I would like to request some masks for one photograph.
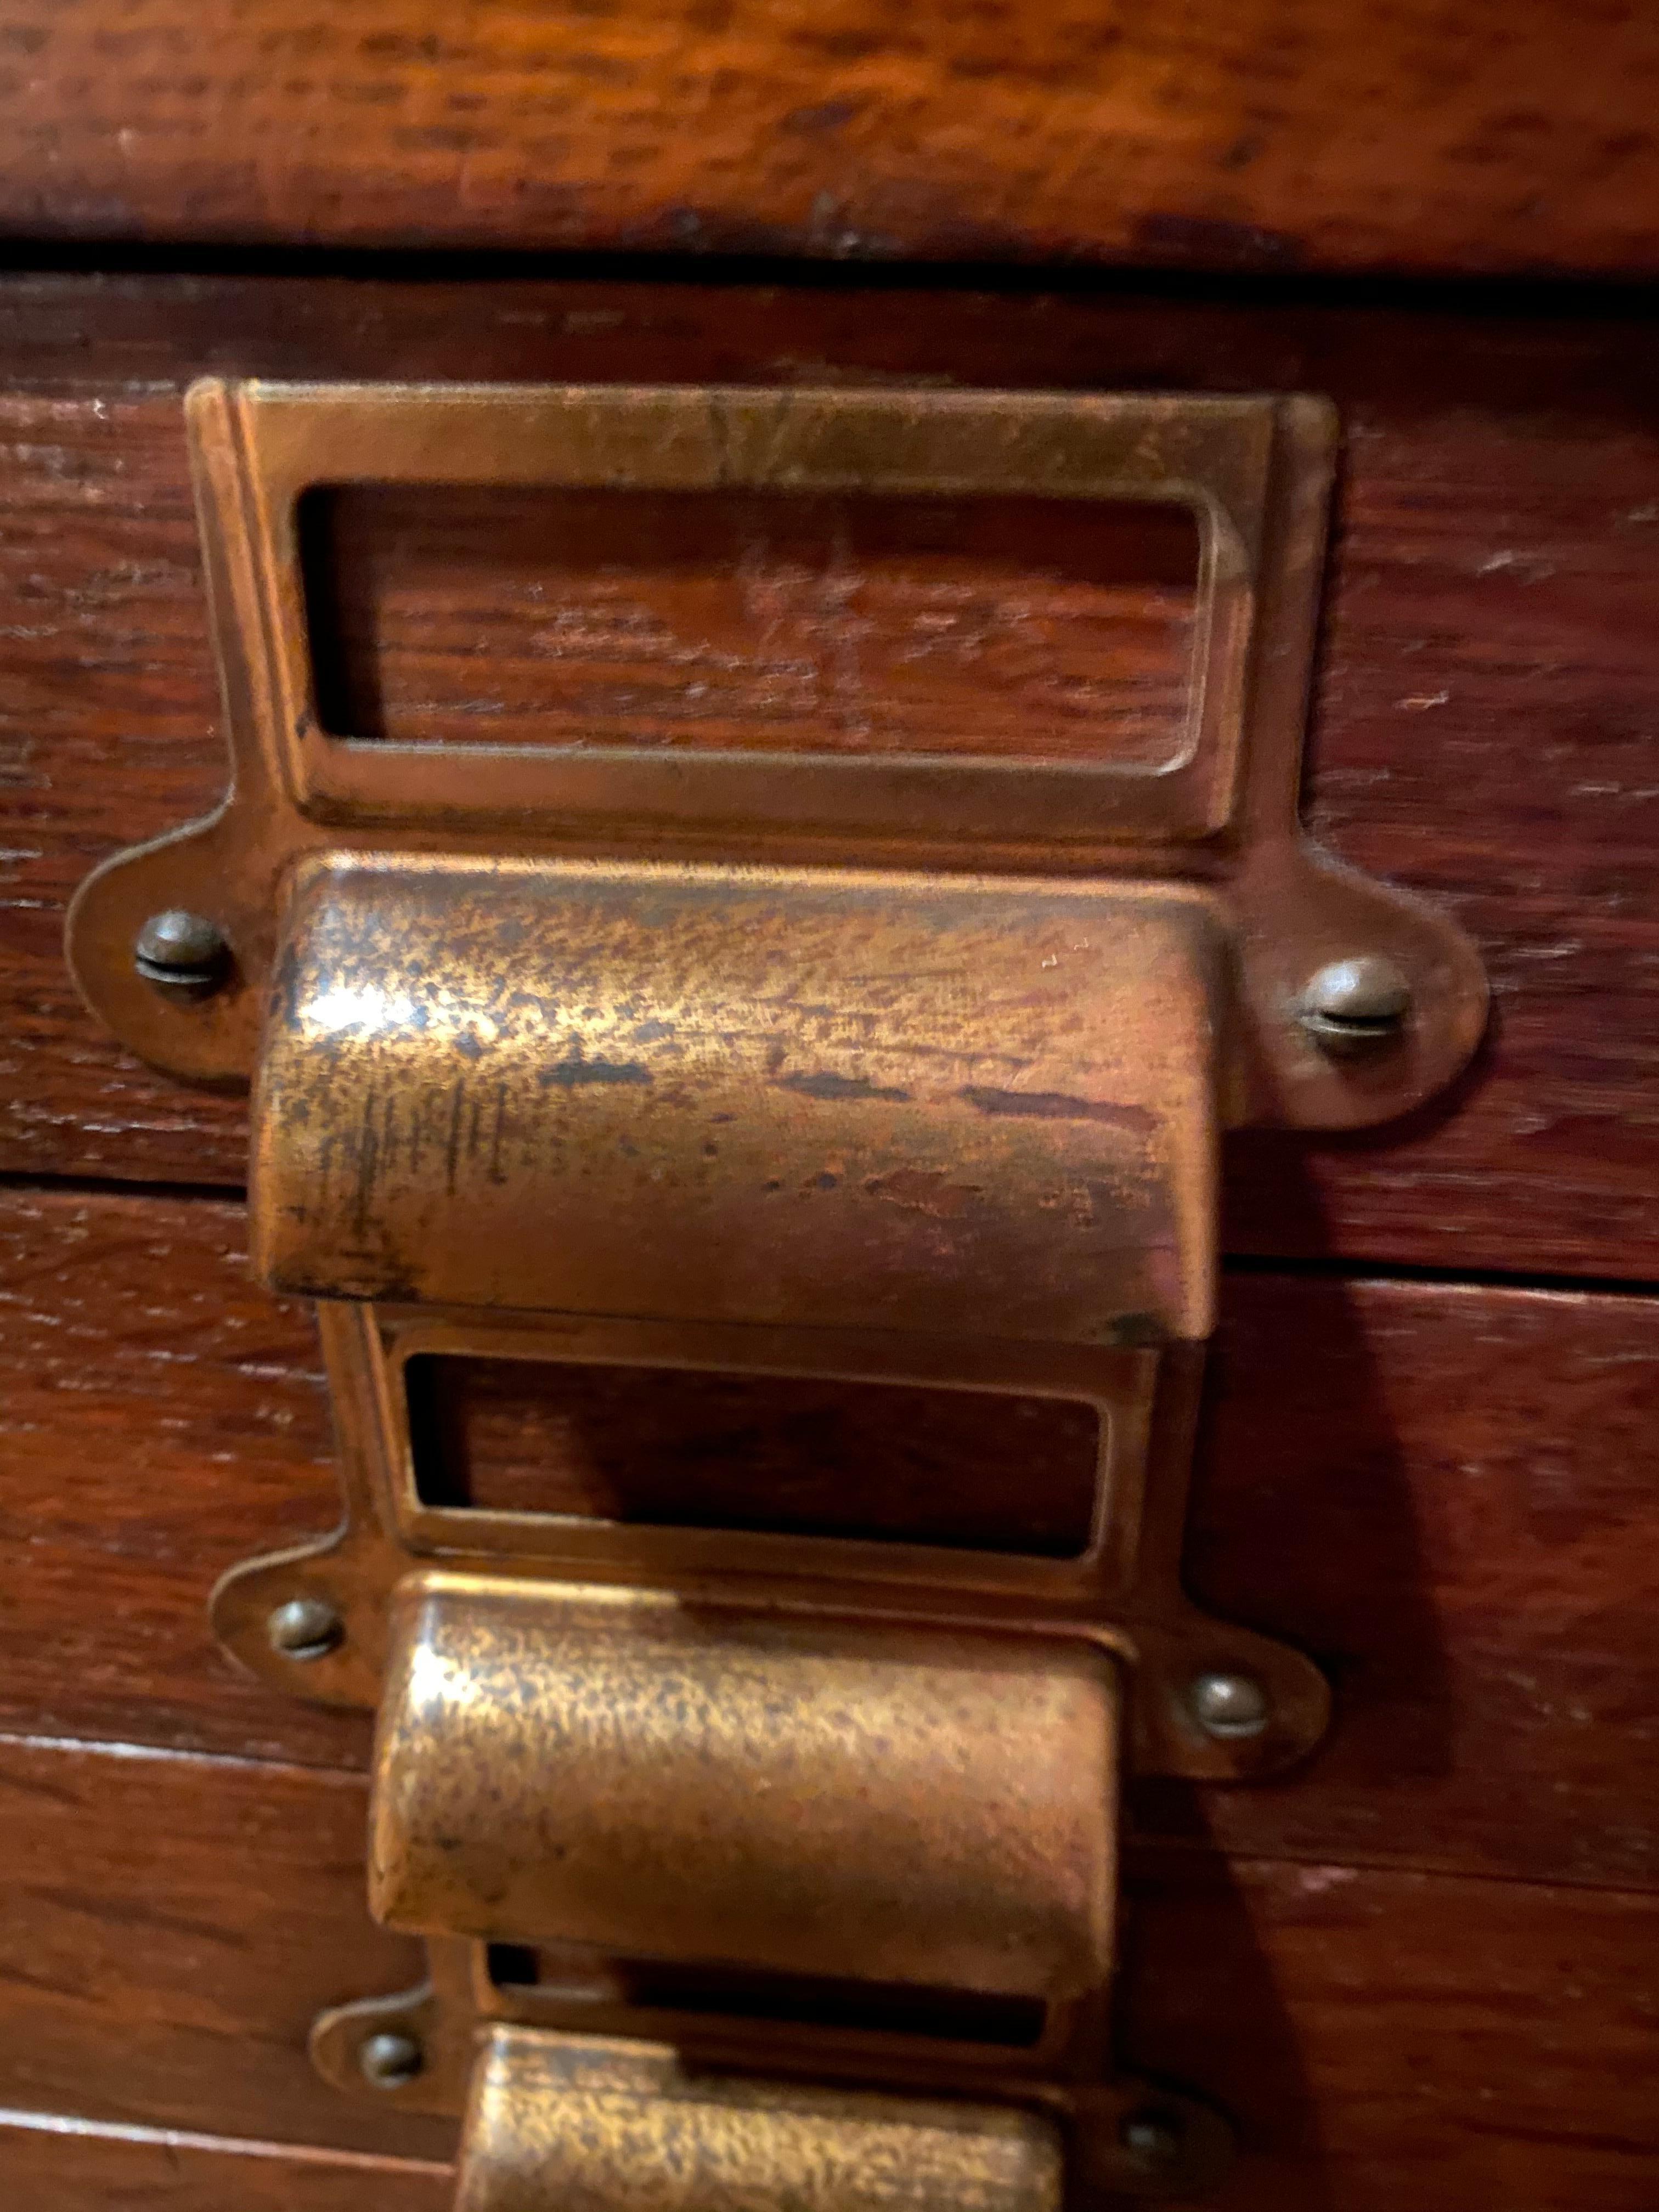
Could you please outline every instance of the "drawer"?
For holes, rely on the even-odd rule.
[[[368,1919],[363,1867],[374,1747],[366,1712],[289,1698],[230,1663],[208,1623],[210,1589],[248,1555],[324,1537],[337,1518],[337,1443],[313,1317],[247,1272],[246,1102],[146,1069],[85,1010],[63,965],[64,908],[95,862],[215,806],[228,776],[182,404],[195,378],[1315,394],[1334,402],[1342,447],[1304,799],[1310,831],[1353,867],[1416,891],[1472,936],[1493,987],[1493,1023],[1455,1085],[1399,1121],[1333,1136],[1240,1130],[1224,1139],[1220,1322],[1200,1409],[1182,1575],[1208,1613],[1311,1659],[1334,1692],[1332,1729],[1302,1765],[1245,1789],[1142,1771],[1123,1790],[1114,2043],[1149,2081],[1198,2088],[1237,2136],[1217,2208],[1645,2207],[1659,2151],[1651,2103],[1659,1778],[1649,1718],[1659,1670],[1648,1434],[1659,1342],[1649,1247],[1659,1129],[1648,1099],[1658,1045],[1659,731],[1653,720],[1659,472],[1649,324],[1606,299],[1571,317],[1413,298],[1196,287],[540,278],[489,265],[425,273],[17,275],[0,283],[0,1521],[13,1538],[0,1644],[0,1817],[14,1877],[0,1920],[0,2166],[68,2211],[136,2201],[428,2207],[450,2201],[452,2121],[325,2082],[306,2055],[320,2011],[417,1982],[420,1951]],[[1135,678],[1126,742],[1156,753],[1179,699],[1194,547],[1136,512],[1087,555],[1050,510],[952,514],[949,578],[916,613],[914,514],[776,520],[737,499],[717,515],[434,497],[424,484],[315,509],[307,569],[343,724],[420,737],[446,716],[520,738],[648,710],[661,745],[781,746],[794,683],[836,702],[848,751],[874,749],[860,699],[900,694],[914,746],[961,729],[1018,752],[1033,697],[1095,696],[1091,627],[1109,617]],[[976,1450],[981,1506],[1040,1516],[1025,1437],[992,1420],[901,1432],[862,1386],[817,1378],[808,1394],[584,1367],[474,1403],[512,1486],[553,1438],[621,1523],[734,1464],[790,1493],[801,1526],[879,1494],[885,1535]],[[903,686],[952,592],[943,685],[919,706]],[[688,638],[726,686],[685,739]],[[1318,253],[1364,258],[1360,216],[1335,210]],[[57,69],[80,34],[70,13],[39,45]],[[485,161],[468,235],[496,235]],[[386,52],[385,81],[416,85],[420,58]],[[1466,194],[1458,254],[1484,220]],[[134,208],[161,172],[133,162]]]
[[[240,1107],[147,1075],[86,1013],[63,970],[61,909],[93,860],[212,807],[227,775],[189,489],[181,391],[201,371],[316,377],[800,382],[904,379],[1062,389],[1316,390],[1335,400],[1346,442],[1309,757],[1309,826],[1343,860],[1428,896],[1476,939],[1497,1008],[1481,1055],[1452,1096],[1384,1130],[1310,1143],[1251,1132],[1230,1139],[1224,1236],[1237,1254],[1510,1273],[1640,1278],[1649,1271],[1649,1205],[1659,1142],[1646,1101],[1659,1010],[1646,970],[1659,802],[1650,702],[1658,653],[1648,631],[1659,477],[1644,324],[1159,301],[1126,294],[1075,298],[615,286],[310,284],[293,280],[22,278],[0,290],[0,585],[13,608],[0,726],[16,832],[8,842],[0,1161],[9,1171],[240,1186],[247,1153]],[[434,639],[417,676],[489,711],[508,711],[536,669],[498,635],[496,690],[478,690],[477,517],[395,533],[385,586]]]

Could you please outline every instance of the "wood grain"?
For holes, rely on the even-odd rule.
[[[1316,1656],[1337,1690],[1333,1730],[1310,1764],[1274,1783],[1186,1798],[1171,1785],[1146,1784],[1137,1809],[1142,1827],[1206,1835],[1227,1850],[1659,1887],[1659,1750],[1650,1725],[1659,1686],[1659,1561],[1650,1434],[1659,1351],[1659,1301],[1250,1274],[1228,1283],[1188,1529],[1187,1581],[1216,1610],[1288,1637]]]
[[[1122,1],[1105,10],[990,0],[969,11],[928,0],[896,15],[871,0],[777,0],[765,8],[724,0],[476,2],[460,14],[432,0],[362,0],[343,14],[294,0],[11,0],[0,42],[0,222],[12,235],[760,252],[838,258],[1118,260],[1223,267],[1651,270],[1659,242],[1652,109],[1659,49],[1651,9],[1610,0],[1586,13],[1562,1],[1203,0],[1175,14]]]
[[[387,1936],[368,1918],[362,1866],[368,1790],[362,1778],[267,1764],[10,1741],[0,1742],[0,1820],[9,1875],[0,1905],[0,2106],[445,2160],[453,2143],[448,2125],[341,2097],[313,2072],[305,2040],[316,2010],[362,1993],[412,1985],[422,1972],[418,1945]]]
[[[0,2166],[19,2203],[58,2212],[142,2212],[163,2204],[168,2212],[222,2212],[233,2203],[239,2212],[362,2212],[367,2201],[376,2212],[447,2212],[455,2185],[452,2168],[429,2162],[136,2127],[105,2128],[50,2115],[0,2113]]]
[[[1204,1851],[1164,1849],[1130,1867],[1120,2042],[1125,2061],[1202,2090],[1235,2116],[1243,2149],[1215,2212],[1454,2212],[1500,2203],[1512,2212],[1647,2212],[1659,2137],[1651,2082],[1659,2039],[1659,1899],[1578,1887],[1437,1879],[1329,1865],[1223,1864]],[[0,1762],[9,1880],[0,1898],[0,2097],[15,2110],[77,2111],[93,2122],[341,2148],[425,2161],[446,2156],[447,2129],[334,2093],[310,2073],[302,2039],[311,2009],[330,1997],[397,1986],[404,1955],[363,1917],[362,1787],[356,1779],[268,1765],[2,1741]]]
[[[0,1534],[19,1569],[0,1613],[0,1724],[38,1734],[99,1736],[349,1765],[366,1762],[368,1721],[263,1695],[217,1652],[206,1630],[206,1598],[220,1571],[240,1558],[327,1529],[339,1518],[327,1406],[312,1323],[300,1307],[274,1303],[247,1278],[240,1209],[222,1205],[8,1193],[0,1197],[4,1256],[0,1259]]]
[[[935,1545],[1031,1557],[1077,1558],[1087,1549],[1096,1519],[1101,1425],[1094,1407],[1066,1399],[811,1379],[422,1354],[405,1365],[416,1490],[422,1501],[448,1508],[561,1515],[647,1526],[705,1527]]]
[[[73,997],[58,953],[62,905],[94,859],[211,805],[224,773],[187,489],[179,388],[198,368],[297,375],[793,380],[876,376],[1079,387],[1326,390],[1341,406],[1348,438],[1341,530],[1333,563],[1309,798],[1312,827],[1357,865],[1417,887],[1457,914],[1484,946],[1498,1008],[1487,1052],[1455,1097],[1395,1129],[1316,1145],[1244,1138],[1230,1151],[1228,1237],[1233,1250],[1509,1270],[1648,1276],[1659,1130],[1650,1102],[1659,1052],[1658,638],[1649,618],[1659,573],[1659,445],[1650,404],[1659,339],[1642,321],[1514,319],[1151,301],[553,284],[427,285],[17,278],[0,285],[0,1166],[26,1172],[235,1182],[246,1156],[238,1106],[150,1077],[100,1033]]]
[[[1128,1869],[1120,2039],[1123,2056],[1152,2073],[1200,2086],[1231,2114],[1240,2131],[1239,2160],[1212,2201],[1217,2212],[1453,2212],[1499,2204],[1515,2212],[1647,2212],[1659,2163],[1659,2127],[1650,2084],[1659,2005],[1651,1898],[1362,1871],[1339,1863],[1293,1866],[1170,1853]]]
[[[1190,1526],[1188,1580],[1206,1603],[1310,1650],[1335,1680],[1338,1719],[1323,1751],[1283,1782],[1227,1791],[1139,1784],[1133,1806],[1139,1833],[1210,1841],[1234,1853],[1472,1872],[1659,1891],[1659,1502],[1650,1470],[1651,1407],[1659,1378],[1659,1300],[1249,1275],[1230,1279]],[[244,1273],[240,1211],[220,1203],[15,1191],[0,1196],[0,1534],[10,1563],[0,1626],[0,1729],[358,1767],[367,1761],[368,1722],[270,1693],[235,1672],[210,1640],[204,1601],[219,1572],[239,1559],[329,1528],[337,1516],[325,1399],[308,1318],[254,1289]],[[647,1393],[636,1404],[601,1388],[578,1403],[585,1449],[613,1470],[667,1458],[690,1488],[702,1455],[727,1449],[739,1392]],[[763,1413],[755,1414],[760,1462],[800,1472],[802,1439]],[[1011,1491],[1024,1480],[1018,1423],[985,1439],[984,1488],[999,1466]],[[892,1435],[861,1478],[873,1495],[884,1462],[899,1492],[911,1476],[909,1440]],[[843,1413],[875,1456],[882,1430]]]
[[[910,500],[370,486],[309,494],[301,515],[320,717],[331,734],[421,745],[512,745],[558,750],[613,744],[667,750],[1106,760],[1153,769],[1177,757],[1186,739],[1199,551],[1196,526],[1186,510],[1008,498]]]

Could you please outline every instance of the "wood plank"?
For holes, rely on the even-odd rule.
[[[1249,1274],[1228,1282],[1188,1530],[1188,1585],[1216,1611],[1288,1638],[1315,1655],[1337,1690],[1334,1728],[1310,1764],[1270,1784],[1202,1793],[1144,1784],[1138,1813],[1144,1828],[1207,1836],[1229,1850],[1652,1887],[1659,1885],[1659,1504],[1651,1475],[1651,1409],[1659,1375],[1659,1302],[1650,1299]]]
[[[305,2039],[317,2010],[361,1993],[412,1985],[422,1973],[419,1946],[386,1936],[367,1917],[362,1864],[368,1788],[361,1777],[112,1747],[100,1750],[12,1740],[0,1742],[0,1820],[8,1877],[0,1906],[0,2106],[87,2118],[445,2160],[453,2150],[453,2130],[439,2121],[389,2113],[331,2091],[311,2069]]]
[[[1053,759],[1099,757],[1155,769],[1184,747],[1199,561],[1198,532],[1185,510],[1036,499],[913,499],[374,486],[310,494],[301,506],[301,538],[322,725],[334,735],[397,744],[531,747],[549,752],[617,744],[651,749]]]
[[[351,1766],[367,1760],[367,1718],[308,1707],[264,1693],[217,1651],[207,1631],[206,1599],[220,1571],[240,1558],[326,1530],[339,1518],[327,1405],[313,1326],[301,1307],[272,1301],[247,1279],[241,1210],[229,1205],[0,1193],[0,1534],[17,1566],[0,1619],[0,1725],[35,1734],[100,1736]]]
[[[1458,2212],[1498,2203],[1516,2212],[1647,2212],[1659,2137],[1651,2082],[1659,2052],[1659,1899],[1589,1889],[1237,1861],[1165,1848],[1130,1869],[1121,2042],[1125,2061],[1204,2091],[1235,2116],[1244,2148],[1216,2212]],[[312,2077],[302,2048],[306,2021],[321,2001],[395,1984],[404,1956],[363,1917],[361,1784],[314,1770],[0,1741],[0,1808],[9,1875],[0,1905],[0,2100],[18,2111],[78,2112],[90,2122],[344,2148],[438,2162],[450,2138],[440,2124],[386,2118]]]
[[[1101,1425],[1094,1407],[1066,1399],[867,1382],[853,1390],[837,1380],[422,1354],[406,1363],[416,1487],[422,1501],[450,1509],[549,1514],[646,1526],[757,1530],[1056,1559],[1076,1558],[1087,1550],[1096,1517]]]
[[[1659,1495],[1650,1477],[1650,1411],[1659,1378],[1659,1300],[1249,1274],[1231,1278],[1189,1534],[1189,1583],[1213,1607],[1310,1649],[1336,1681],[1339,1717],[1328,1744],[1307,1767],[1276,1784],[1200,1793],[1143,1784],[1133,1808],[1141,1833],[1214,1839],[1231,1851],[1659,1888]],[[367,1723],[271,1694],[236,1673],[208,1638],[204,1599],[225,1566],[331,1525],[336,1516],[325,1405],[309,1321],[247,1282],[240,1209],[221,1203],[17,1191],[0,1194],[0,1530],[11,1564],[0,1622],[0,1728],[360,1767],[367,1756]],[[627,1398],[593,1393],[586,1443],[613,1466],[640,1448],[691,1480],[703,1453],[726,1449],[735,1401],[725,1392]],[[988,1430],[1012,1491],[1023,1464],[1018,1424]],[[890,1440],[896,1489],[914,1472],[908,1432]]]
[[[453,2197],[453,2171],[436,2163],[225,2138],[173,2130],[102,2127],[53,2115],[0,2113],[0,2165],[20,2202],[59,2212],[137,2212],[161,2204],[169,2212],[222,2212],[233,2203],[239,2212],[360,2212],[368,2199],[378,2212],[445,2212]]]
[[[61,907],[96,857],[210,805],[224,776],[188,492],[178,391],[195,370],[567,379],[912,377],[1074,387],[1322,388],[1338,398],[1348,431],[1343,526],[1334,556],[1309,800],[1314,830],[1357,865],[1417,887],[1458,914],[1485,949],[1498,1011],[1483,1060],[1455,1096],[1391,1130],[1312,1145],[1246,1136],[1230,1146],[1228,1238],[1232,1250],[1528,1272],[1647,1275],[1659,1132],[1650,1100],[1659,1053],[1659,736],[1650,711],[1659,667],[1653,624],[1659,456],[1650,404],[1659,337],[1640,321],[1517,319],[1146,300],[514,283],[468,286],[12,278],[0,290],[0,1170],[179,1181],[240,1181],[246,1152],[238,1105],[153,1077],[112,1043],[79,1006],[60,963]]]
[[[1245,1860],[1229,1863],[1172,1853],[1129,1872],[1120,2042],[1126,2055],[1152,2073],[1201,2086],[1231,2113],[1240,2131],[1240,2158],[1213,2201],[1217,2212],[1463,2212],[1480,2205],[1517,2212],[1648,2212],[1659,2160],[1659,2108],[1650,2092],[1659,1996],[1652,1898]]]
[[[1650,117],[1659,55],[1650,9],[1613,3],[1587,16],[1562,0],[1203,0],[1182,10],[1047,9],[1037,0],[991,0],[969,12],[932,0],[896,16],[872,0],[735,9],[720,0],[540,5],[479,0],[460,18],[434,0],[363,0],[343,15],[299,0],[12,1],[0,50],[0,224],[21,235],[793,253],[826,258],[1127,260],[1224,267],[1651,270],[1656,261],[1656,164]]]

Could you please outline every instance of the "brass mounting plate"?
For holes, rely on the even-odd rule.
[[[1063,2154],[1065,2204],[1082,2206],[1124,2197],[1188,2200],[1213,2189],[1232,2154],[1231,2129],[1213,2108],[1175,2087],[1128,2073],[1083,2066],[1056,2076],[1038,2053],[964,2048],[828,2028],[808,2035],[782,2022],[760,2027],[703,2013],[652,2009],[621,2000],[603,1965],[575,1961],[556,1984],[504,1987],[492,1978],[485,1947],[450,1939],[429,1942],[430,1979],[408,1991],[356,2001],[319,2014],[310,2034],[310,2052],[319,2074],[343,2093],[397,2109],[468,2119],[470,2140],[491,2145],[510,2161],[515,2140],[534,2146],[544,2138],[534,2112],[520,2112],[516,2129],[492,2096],[516,2076],[553,2091],[595,2066],[626,2068],[631,2076],[620,2094],[652,2097],[695,2081],[716,2100],[834,2113],[889,2110],[895,2118],[940,2100],[971,2131],[985,2113],[1001,2117],[995,2135],[1039,2150],[1027,2178],[1042,2172],[1042,2145],[1056,2142]],[[423,2054],[420,2068],[393,2085],[370,2086],[361,2055],[375,2037],[403,2038]],[[1139,2118],[1159,2130],[1165,2154],[1150,2161],[1136,2153],[1132,2124]]]
[[[335,1536],[242,1564],[223,1577],[211,1601],[214,1631],[234,1656],[271,1686],[324,1702],[374,1707],[381,1698],[392,1594],[412,1565],[682,1594],[690,1602],[774,1605],[817,1614],[1082,1635],[1133,1671],[1127,1759],[1135,1770],[1215,1782],[1250,1778],[1293,1762],[1317,1742],[1329,1718],[1329,1688],[1312,1662],[1281,1643],[1202,1613],[1180,1587],[1181,1550],[1203,1348],[1177,1344],[1147,1351],[979,1343],[967,1374],[960,1340],[848,1330],[797,1331],[617,1320],[437,1312],[326,1302],[318,1312],[335,1412],[346,1522]],[[409,1359],[429,1353],[885,1381],[1060,1396],[1095,1405],[1100,1417],[1101,1455],[1093,1538],[1078,1559],[1040,1559],[908,1545],[464,1510],[422,1503],[416,1485],[404,1376]],[[1256,1734],[1212,1735],[1197,1723],[1188,1694],[1198,1674],[1243,1674],[1264,1686],[1269,1717]],[[304,1597],[325,1604],[345,1626],[337,1644],[297,1657],[271,1644],[268,1625],[278,1607]]]
[[[1401,1113],[1448,1081],[1472,1051],[1485,1019],[1485,978],[1462,932],[1416,899],[1369,882],[1313,850],[1297,824],[1299,769],[1337,426],[1319,399],[836,389],[289,386],[209,380],[190,394],[191,436],[234,769],[232,795],[213,819],[115,859],[84,884],[70,919],[70,964],[93,1006],[143,1057],[188,1079],[236,1083],[250,1077],[288,871],[306,855],[354,845],[379,853],[665,859],[743,858],[754,864],[1194,879],[1212,888],[1228,910],[1241,974],[1237,1118],[1304,1127],[1358,1127]],[[1201,548],[1197,651],[1186,738],[1162,768],[1097,761],[831,757],[811,750],[776,756],[665,756],[643,746],[449,750],[327,735],[319,720],[310,664],[297,514],[308,489],[365,483],[1042,496],[1180,505],[1197,517]],[[1340,1061],[1321,1049],[1297,1017],[1301,991],[1324,964],[1364,951],[1385,954],[1410,983],[1411,1012],[1387,1049]],[[233,954],[222,987],[193,1002],[157,992],[133,970],[131,947],[147,916],[184,907],[217,924]]]
[[[1064,2146],[1054,2121],[1039,2112],[700,2075],[671,2048],[568,2039],[499,2024],[483,2040],[471,2090],[455,2212],[544,2212],[547,2206],[579,2204],[621,2212],[641,2203],[641,2172],[675,2175],[674,2201],[683,2212],[738,2212],[757,2205],[787,2206],[793,2212],[1061,2212]]]

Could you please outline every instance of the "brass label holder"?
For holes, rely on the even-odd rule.
[[[1302,1654],[1197,1611],[1179,1582],[1187,1478],[1217,1270],[1218,1146],[1226,1126],[1352,1128],[1407,1110],[1455,1075],[1480,1035],[1486,988],[1473,948],[1444,918],[1311,849],[1296,803],[1335,425],[1318,400],[908,392],[277,386],[209,381],[188,402],[234,777],[213,819],[109,862],[81,890],[70,955],[88,1000],[137,1052],[187,1080],[253,1084],[253,1259],[268,1283],[316,1298],[338,1429],[345,1519],[334,1537],[235,1569],[213,1596],[215,1629],[241,1664],[285,1692],[379,1709],[369,1887],[379,1917],[428,1939],[430,1984],[324,2016],[313,2054],[342,2088],[466,2118],[463,2212],[634,2201],[653,2173],[696,2172],[675,2203],[1049,2207],[1106,2192],[1189,2193],[1215,2172],[1226,2130],[1199,2102],[1117,2070],[1109,2032],[1119,1771],[1242,1781],[1304,1754],[1327,1725],[1327,1686]],[[669,755],[646,748],[448,750],[331,736],[315,708],[296,514],[311,488],[370,482],[1165,501],[1194,512],[1201,549],[1190,704],[1176,752],[1161,765],[824,753]],[[449,1358],[820,1377],[1069,1401],[1093,1409],[1100,1436],[1091,1528],[1074,1557],[1038,1557],[933,1543],[457,1508],[422,1496],[410,1408],[410,1362]],[[195,952],[170,974],[155,916],[173,930]]]

